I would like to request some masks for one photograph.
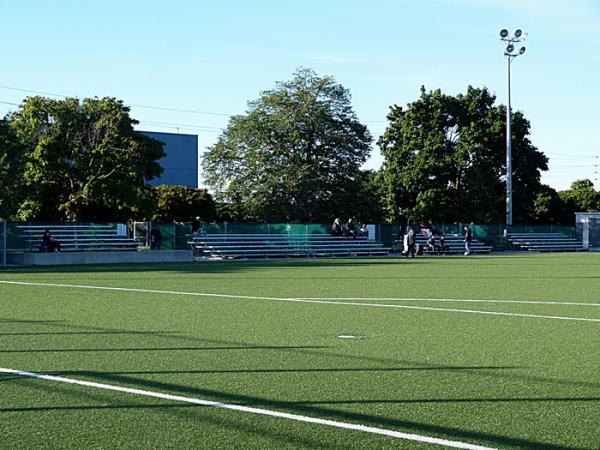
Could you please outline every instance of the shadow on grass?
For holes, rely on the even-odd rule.
[[[101,398],[103,404],[99,405],[56,406],[40,407],[6,408],[0,407],[0,414],[7,413],[23,413],[28,414],[53,412],[58,413],[62,412],[97,411],[114,411],[131,410],[137,412],[146,410],[165,413],[188,422],[194,428],[198,427],[199,422],[211,424],[223,429],[236,431],[266,438],[272,441],[274,445],[281,442],[286,442],[296,447],[315,449],[334,449],[345,450],[347,446],[327,444],[317,437],[313,437],[307,434],[300,435],[282,430],[271,428],[268,423],[255,421],[250,424],[242,423],[237,416],[214,416],[209,412],[211,408],[207,408],[203,406],[183,403],[167,403],[149,404],[145,403],[133,404],[134,403],[108,405],[107,392],[101,390],[91,391],[95,394],[73,391],[68,387],[53,385],[35,384],[27,383],[32,387],[38,390],[54,393],[61,391],[70,397],[83,401],[92,401],[96,402]],[[19,382],[28,382],[29,380],[19,377]],[[3,437],[6,442],[6,428]],[[61,445],[65,440],[61,436]],[[145,420],[144,427],[149,423]],[[153,447],[159,444],[154,442]],[[20,433],[18,439],[22,438]]]
[[[56,375],[78,375],[96,381],[115,383],[122,386],[126,385],[165,392],[200,396],[202,398],[227,403],[249,405],[254,407],[271,408],[280,411],[349,422],[365,424],[372,426],[391,428],[413,433],[424,433],[438,437],[475,441],[500,446],[515,446],[527,449],[546,449],[550,450],[567,449],[573,449],[577,447],[568,447],[514,437],[408,420],[378,416],[359,412],[345,411],[311,405],[315,402],[291,402],[230,393],[210,389],[186,386],[108,373],[87,371],[69,371],[65,372],[55,372]],[[20,412],[47,411],[49,408],[41,407],[39,408],[26,408],[22,411],[14,408],[0,408],[0,412]],[[68,410],[74,408],[97,409],[96,405],[77,407],[50,407],[50,410]],[[508,399],[482,399],[487,402],[502,401]],[[579,401],[575,398],[555,401]],[[120,405],[110,406],[118,410]],[[591,398],[587,401],[596,401],[599,399]],[[461,401],[474,401],[466,399],[457,399]],[[448,400],[440,399],[439,402],[448,402]],[[534,398],[525,401],[536,401]],[[124,407],[131,408],[131,404]]]
[[[65,335],[110,335],[126,334],[135,335],[158,335],[163,336],[169,333],[176,333],[174,332],[156,332],[134,331],[81,331],[79,332],[34,332],[12,333],[0,333],[0,336],[42,336]]]
[[[505,372],[508,369],[520,369],[524,367],[510,366],[453,366],[402,359],[383,358],[358,354],[340,353],[331,351],[338,347],[326,346],[287,346],[267,345],[201,337],[183,335],[176,331],[140,331],[71,324],[64,321],[24,321],[5,319],[0,319],[0,323],[21,322],[86,331],[90,330],[108,334],[117,333],[157,336],[188,343],[191,342],[215,345],[210,347],[183,347],[182,349],[195,349],[199,350],[218,349],[258,349],[262,348],[281,351],[292,350],[296,353],[305,354],[318,357],[345,361],[374,363],[392,366],[392,370],[419,370],[446,371],[450,373],[455,373],[459,370],[467,374],[471,374],[475,376],[497,378],[563,386],[575,386],[590,389],[600,389],[600,383],[595,382],[548,378],[534,375]],[[198,372],[176,371],[167,371],[163,372],[118,372],[122,374],[183,373],[226,373],[217,371]],[[131,351],[131,349],[91,349],[87,351]],[[329,368],[305,369],[309,371],[329,371]],[[35,353],[36,349],[25,349],[25,353]],[[271,369],[256,369],[257,373],[273,370]],[[7,353],[19,353],[21,350],[8,350]],[[383,371],[389,369],[385,367],[371,369]],[[62,351],[76,352],[78,349],[65,349]],[[41,352],[51,352],[56,350],[42,349]],[[399,364],[410,367],[393,368]],[[250,372],[242,368],[239,373]],[[161,347],[156,350],[167,350]],[[328,348],[327,352],[319,351]],[[333,371],[346,369],[330,369]],[[236,373],[235,370],[227,373]]]
[[[233,346],[211,347],[171,347],[123,348],[84,348],[62,349],[14,349],[0,350],[0,353],[44,353],[67,352],[143,352],[166,351],[194,351],[217,350],[263,350],[314,349],[329,348],[325,346],[256,346],[248,345],[246,346]]]
[[[226,273],[257,270],[268,268],[307,268],[352,266],[395,265],[399,264],[399,260],[395,258],[374,258],[370,259],[364,258],[352,259],[281,259],[221,261],[177,263],[150,263],[120,264],[76,265],[36,266],[16,266],[4,267],[0,272],[8,274],[75,273],[132,272],[130,273],[151,272],[208,273]]]

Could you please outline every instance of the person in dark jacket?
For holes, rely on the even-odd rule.
[[[403,240],[404,236],[406,233],[408,220],[406,215],[402,212],[400,212],[398,216],[398,240]]]
[[[162,234],[159,228],[153,227],[150,234],[151,245],[151,249],[154,250],[160,250],[161,243],[162,239]]]
[[[439,254],[448,254],[450,249],[449,248],[446,244],[445,241],[445,234],[443,233],[442,232],[439,238]]]
[[[469,226],[465,225],[464,228],[465,236],[464,234],[465,251],[464,255],[467,255],[465,256],[471,255],[471,247],[472,235],[472,231]]]
[[[406,242],[407,246],[406,257],[408,257],[409,253],[413,259],[415,255],[415,234],[413,230],[409,226],[408,231],[406,237]]]
[[[355,238],[357,237],[357,232],[356,227],[352,219],[353,218],[349,218],[346,224],[346,232],[347,236]]]
[[[340,219],[336,218],[333,223],[331,228],[331,232],[332,236],[342,236],[343,234],[342,225],[341,227]]]
[[[61,252],[61,245],[60,241],[54,238],[50,233],[49,229],[46,229],[43,234],[42,239],[42,243],[40,247],[40,252]]]

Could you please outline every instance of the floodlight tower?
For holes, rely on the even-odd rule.
[[[506,225],[512,225],[513,214],[512,187],[512,153],[511,130],[511,61],[524,53],[526,49],[523,45],[517,52],[514,44],[525,40],[528,35],[518,28],[512,36],[506,29],[502,29],[499,34],[500,39],[506,43],[504,54],[507,60],[507,92],[506,147]]]

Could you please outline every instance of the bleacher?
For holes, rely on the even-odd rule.
[[[388,255],[391,249],[385,247],[380,243],[363,238],[336,237],[323,234],[298,234],[294,235],[276,234],[208,234],[201,236],[195,236],[188,243],[192,249],[195,257],[199,259],[208,258],[253,258],[292,257],[342,257],[365,256],[383,256]]]
[[[42,236],[45,230],[49,229],[52,236],[61,243],[61,251],[66,252],[105,251],[137,251],[139,244],[136,240],[129,238],[127,235],[119,234],[116,225],[95,225],[64,224],[60,225],[17,225],[16,228],[19,232],[19,236],[23,239],[24,245],[23,249],[27,252],[39,252],[41,247],[42,240]]]
[[[415,243],[423,249],[423,255],[451,255],[464,254],[465,250],[464,239],[464,235],[454,234],[445,234],[445,245],[446,249],[442,251],[439,248],[439,236],[436,236],[435,244],[436,248],[433,250],[429,249],[427,245],[427,238],[421,234],[415,234]],[[492,251],[493,247],[486,244],[473,238],[471,244],[471,254],[488,254]],[[403,242],[397,239],[394,243],[394,247],[401,251],[403,246]]]
[[[574,238],[565,235],[561,233],[508,233],[507,240],[513,250],[517,250],[533,252],[558,252],[565,251],[569,252],[582,251],[587,251],[582,242]]]

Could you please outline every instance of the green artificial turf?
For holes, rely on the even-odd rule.
[[[600,323],[519,316],[485,315],[467,312],[290,302],[265,299],[232,298],[46,286],[0,284],[0,368],[9,368],[317,417],[498,448],[600,449]],[[600,254],[547,255],[387,259],[298,260],[147,265],[72,266],[39,268],[8,268],[0,270],[0,280],[279,298],[360,298],[364,300],[330,300],[334,302],[370,303],[550,316],[600,319]],[[210,449],[355,448],[440,448],[433,445],[306,423],[5,374],[0,374],[0,449],[43,448],[203,448]],[[577,302],[589,305],[459,302],[400,300],[396,298]]]

